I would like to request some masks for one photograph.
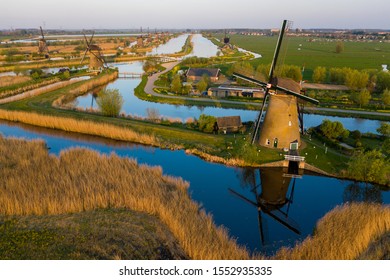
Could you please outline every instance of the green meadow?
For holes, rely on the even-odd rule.
[[[385,42],[360,42],[344,41],[344,51],[340,53],[336,53],[337,40],[328,40],[324,38],[298,37],[285,37],[284,47],[281,51],[280,58],[286,64],[290,64],[300,66],[304,66],[308,71],[313,70],[316,66],[321,66],[329,68],[334,67],[348,67],[356,69],[381,69],[382,64],[390,65],[390,44]],[[260,36],[238,35],[231,35],[230,38],[231,43],[237,46],[262,55],[262,57],[254,61],[255,66],[259,64],[266,64],[271,62],[277,40],[277,36]],[[222,38],[223,34],[217,34],[217,38]]]

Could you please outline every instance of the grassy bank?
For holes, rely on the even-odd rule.
[[[87,260],[96,259],[135,259],[139,260],[162,259],[186,259],[186,255],[172,235],[157,217],[143,213],[124,209],[100,209],[90,211],[68,214],[48,215],[0,216],[0,260],[14,260],[67,259],[78,260],[83,259]]]
[[[200,210],[199,205],[191,200],[187,193],[188,184],[179,178],[164,176],[160,167],[150,167],[143,165],[139,165],[133,160],[112,155],[108,156],[99,154],[89,150],[75,149],[62,152],[59,157],[50,156],[43,142],[37,141],[28,142],[20,140],[0,138],[0,175],[2,179],[0,183],[0,215],[53,215],[82,212],[108,208],[124,208],[147,213],[158,217],[169,228],[189,257],[195,259],[245,259],[249,258],[247,251],[239,246],[230,238],[225,230],[214,225],[211,216]]]
[[[390,231],[390,207],[373,204],[369,204],[361,203],[341,206],[337,207],[322,218],[317,224],[314,236],[308,238],[293,248],[285,248],[280,250],[275,257],[277,259],[310,259],[337,260],[349,260],[362,258],[367,259],[384,259],[389,253],[386,248],[380,244],[373,244],[378,240],[387,235]],[[375,246],[377,250],[373,250],[371,246]]]

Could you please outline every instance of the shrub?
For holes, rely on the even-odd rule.
[[[106,89],[99,92],[96,102],[97,102],[99,108],[103,114],[103,115],[108,116],[114,117],[118,116],[120,112],[124,102],[123,98],[120,93],[118,89]]]

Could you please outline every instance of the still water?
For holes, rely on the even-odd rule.
[[[217,225],[222,225],[228,229],[230,235],[236,238],[238,243],[247,246],[248,250],[272,254],[282,246],[293,246],[295,242],[303,239],[312,233],[317,221],[337,205],[353,201],[373,201],[386,204],[390,204],[390,192],[386,191],[375,185],[358,183],[351,181],[317,176],[312,174],[305,174],[300,178],[295,179],[285,176],[282,170],[266,169],[260,170],[228,167],[223,165],[206,162],[197,157],[187,154],[183,151],[173,151],[108,140],[96,137],[91,137],[5,122],[0,122],[0,133],[6,136],[22,137],[29,139],[43,139],[50,149],[50,153],[58,155],[61,150],[68,149],[72,147],[85,147],[107,154],[114,152],[121,156],[135,158],[140,163],[162,166],[164,174],[182,177],[190,183],[189,193],[193,199],[199,202],[206,211],[212,215]]]

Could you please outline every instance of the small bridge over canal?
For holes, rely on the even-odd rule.
[[[142,78],[143,73],[129,72],[119,72],[118,77],[121,78],[130,78],[128,79]]]

